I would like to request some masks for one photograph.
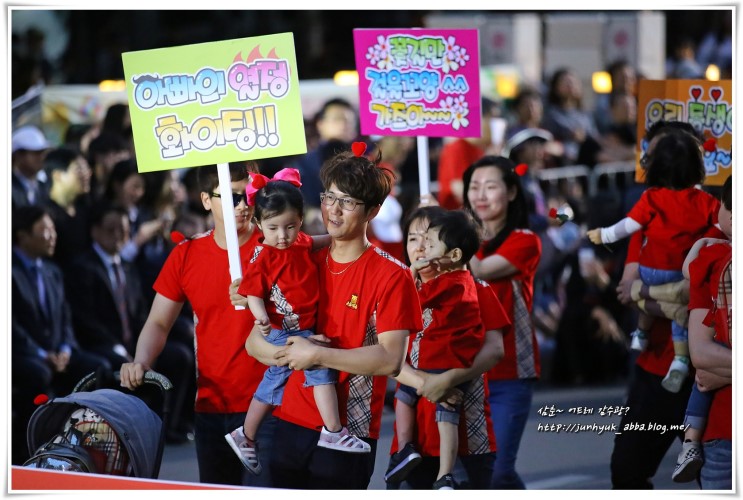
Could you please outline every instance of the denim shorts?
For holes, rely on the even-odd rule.
[[[262,380],[256,390],[254,398],[263,403],[277,406],[282,403],[284,390],[288,378],[295,371],[287,366],[270,366],[266,371]],[[305,369],[305,387],[334,384],[338,379],[338,372],[327,368]],[[291,331],[272,329],[265,339],[273,345],[284,346],[288,337],[293,336],[300,336],[304,338],[314,334],[311,330]]]
[[[717,439],[704,442],[703,446],[705,461],[700,474],[700,479],[702,490],[732,490],[732,441],[723,439]]]
[[[438,403],[436,405],[436,422],[447,422],[458,426],[459,422],[461,404],[451,409],[450,409]],[[415,388],[401,384],[394,396],[401,402],[409,406],[414,407],[420,398]],[[466,381],[455,387],[466,394],[471,381]],[[421,370],[430,373],[442,373],[447,370]]]

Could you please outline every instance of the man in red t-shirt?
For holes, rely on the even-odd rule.
[[[202,205],[213,214],[215,225],[213,230],[181,242],[169,255],[153,287],[157,292],[148,317],[138,339],[134,361],[121,366],[121,385],[132,390],[142,384],[144,373],[160,355],[173,323],[187,300],[194,310],[197,377],[197,392],[195,406],[195,438],[200,482],[210,483],[261,486],[271,486],[270,473],[253,476],[246,471],[225,440],[224,435],[242,424],[251,398],[267,367],[245,353],[244,344],[254,320],[248,309],[237,311],[231,303],[228,291],[231,283],[222,206],[218,191],[219,182],[216,165],[201,167],[198,174]],[[252,222],[253,209],[246,205],[245,188],[249,180],[249,171],[256,172],[256,166],[230,165],[231,185],[235,207],[235,218],[242,268],[247,265],[260,235]],[[270,443],[273,427],[267,418],[259,434],[261,442]]]
[[[611,477],[613,489],[651,489],[653,485],[651,480],[668,450],[676,438],[683,439],[682,431],[664,433],[633,430],[628,424],[647,425],[651,423],[669,426],[679,426],[683,421],[694,377],[688,377],[677,394],[667,391],[660,386],[675,355],[671,334],[671,320],[656,317],[649,333],[647,348],[637,356],[625,406],[630,409],[621,417],[619,433],[615,437],[611,460]],[[640,281],[639,270],[639,257],[643,239],[642,232],[636,232],[631,237],[622,278],[617,288],[618,298],[625,305],[634,304],[631,291],[633,283]],[[659,123],[646,133],[648,144],[645,154],[651,158],[658,143],[663,136],[674,131],[697,134],[692,126],[685,122]]]
[[[702,489],[723,490],[732,490],[732,281],[732,246],[725,241],[702,247],[687,267],[690,282],[689,317],[689,344],[692,360],[697,370],[697,386],[701,394],[715,389],[701,440],[703,449],[704,463],[701,468],[700,481]],[[722,201],[718,217],[721,230],[728,238],[732,238],[732,175],[723,184]]]
[[[325,190],[321,195],[323,221],[332,240],[331,246],[313,254],[320,271],[320,292],[316,332],[328,342],[322,344],[298,337],[289,337],[286,347],[276,347],[265,341],[257,327],[253,328],[246,344],[249,353],[266,364],[286,365],[295,370],[287,383],[282,404],[274,413],[279,417],[269,466],[276,487],[298,489],[366,489],[373,472],[388,376],[397,376],[405,353],[409,332],[422,330],[420,306],[412,278],[406,266],[369,243],[366,237],[369,221],[374,218],[391,188],[391,178],[386,170],[378,167],[381,155],[373,161],[343,151],[323,165],[320,175]],[[298,371],[318,365],[340,371],[337,389],[341,420],[351,433],[365,440],[373,447],[370,454],[349,454],[317,446],[322,421],[315,403],[311,387],[303,387],[304,377]]]

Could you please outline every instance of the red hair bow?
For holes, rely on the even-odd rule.
[[[514,169],[515,173],[519,176],[521,176],[525,175],[528,169],[528,165],[524,163],[519,163]]]
[[[353,152],[355,156],[359,157],[363,155],[366,151],[367,147],[366,143],[362,142],[353,142],[351,146]]]
[[[247,206],[255,206],[255,197],[258,191],[267,185],[268,182],[277,181],[285,181],[297,187],[301,187],[300,174],[298,170],[294,168],[284,168],[278,172],[270,179],[261,174],[251,174],[251,182],[247,185],[246,190]]]
[[[716,149],[716,140],[713,138],[708,138],[703,144],[703,149],[708,152],[714,152]]]

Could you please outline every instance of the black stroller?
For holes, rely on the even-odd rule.
[[[96,373],[91,373],[80,381],[69,396],[55,398],[36,409],[29,421],[27,432],[28,447],[32,457],[24,463],[24,467],[157,479],[163,454],[165,429],[163,420],[167,418],[165,412],[162,418],[139,397],[109,388],[92,389],[102,384]],[[145,375],[145,384],[157,387],[165,401],[172,387],[171,381],[161,374],[149,370]],[[119,381],[119,373],[115,372],[114,379]],[[163,408],[169,407],[163,402]]]

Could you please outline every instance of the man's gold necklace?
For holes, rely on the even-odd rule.
[[[365,248],[359,256],[347,265],[342,271],[336,272],[330,270],[328,258],[330,253],[330,249],[326,255],[326,266],[329,272],[334,275],[338,275],[342,274],[348,270],[366,251],[371,245],[369,244],[365,244]]]

